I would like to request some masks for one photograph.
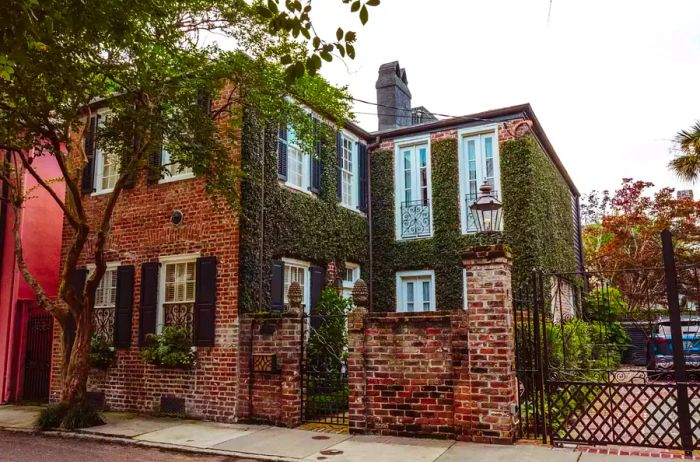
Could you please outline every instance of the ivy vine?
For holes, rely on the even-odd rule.
[[[360,264],[365,273],[368,257],[368,228],[366,216],[337,204],[336,181],[336,152],[334,143],[325,142],[321,152],[322,171],[320,195],[313,195],[291,190],[280,185],[277,176],[277,131],[258,120],[252,113],[247,113],[243,128],[242,162],[244,177],[242,182],[240,262],[240,306],[242,311],[250,312],[267,311],[270,305],[271,261],[283,257],[296,258],[324,267],[331,261],[335,261],[341,268],[346,261]]]

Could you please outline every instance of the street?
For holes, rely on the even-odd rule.
[[[242,462],[248,459],[221,456],[191,455],[173,451],[168,451],[155,448],[147,448],[85,440],[83,439],[36,435],[25,433],[0,431],[0,461],[5,462],[32,462],[36,461],[67,462],[93,462],[97,460],[104,462],[120,462],[128,460],[155,462],[193,462]]]

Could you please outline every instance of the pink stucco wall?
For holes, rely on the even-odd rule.
[[[17,269],[15,262],[14,243],[12,230],[13,218],[12,210],[8,210],[4,248],[0,252],[0,403],[17,399],[21,396],[23,346],[21,341],[26,323],[24,310],[27,304],[21,302],[34,300],[34,294]],[[25,188],[29,195],[21,217],[23,250],[28,266],[49,296],[55,296],[57,292],[61,242],[62,214],[60,207],[51,199],[46,191],[41,188],[34,189],[36,183],[30,175],[25,173]],[[46,156],[36,158],[33,165],[43,179],[60,178],[61,174],[53,157]],[[59,197],[64,197],[65,189],[63,182],[51,183]]]

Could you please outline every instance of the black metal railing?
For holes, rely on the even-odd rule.
[[[476,223],[471,212],[471,207],[477,200],[480,196],[480,192],[475,192],[471,193],[467,193],[465,196],[465,211],[467,219],[467,231],[476,231],[477,229]],[[495,190],[491,190],[490,195],[500,200],[499,191]]]
[[[401,238],[413,238],[426,237],[431,235],[431,217],[430,202],[427,200],[417,200],[415,201],[406,201],[401,203],[400,217],[401,221]]]
[[[95,307],[93,313],[94,336],[98,337],[106,342],[111,343],[113,338],[115,315],[115,308],[113,307]]]
[[[164,323],[166,327],[170,326],[171,327],[183,328],[191,332],[193,324],[193,315],[194,303],[172,303],[170,304],[165,304],[164,306],[165,322]]]

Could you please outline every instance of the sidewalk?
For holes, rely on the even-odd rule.
[[[561,449],[525,444],[510,446],[496,446],[438,440],[322,433],[303,430],[244,424],[225,424],[170,418],[140,416],[133,414],[108,412],[103,414],[108,424],[70,433],[74,437],[119,441],[148,446],[188,451],[268,460],[293,461],[366,462],[375,460],[385,462],[584,462],[650,462],[658,459],[646,457],[614,456],[580,452],[570,448]],[[35,418],[39,411],[40,407],[0,405],[0,429],[30,432]]]

